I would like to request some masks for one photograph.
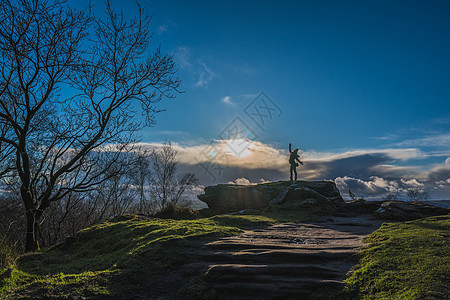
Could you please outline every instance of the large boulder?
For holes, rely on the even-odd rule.
[[[351,214],[371,214],[378,210],[382,204],[384,202],[380,201],[367,201],[363,199],[360,199],[356,200],[347,201],[338,206],[338,210],[340,213]]]
[[[380,208],[374,212],[375,216],[384,219],[395,220],[400,221],[413,220],[428,217],[440,215],[445,215],[450,213],[450,209],[438,207],[433,205],[422,202],[412,202],[392,201],[388,201],[381,204]]]
[[[252,185],[221,184],[214,186],[205,187],[205,194],[196,196],[202,201],[205,202],[214,213],[224,213],[237,211],[247,209],[263,209],[272,205],[281,205],[288,202],[309,205],[320,205],[325,204],[330,206],[344,202],[334,182],[330,181],[298,181],[294,182],[285,181]]]
[[[246,209],[260,209],[266,207],[270,200],[270,195],[266,194],[255,188],[255,186],[229,185],[226,184],[207,187],[206,186],[204,195],[197,195],[198,199],[206,203],[210,209],[216,212],[231,212]]]

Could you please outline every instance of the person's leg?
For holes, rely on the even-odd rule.
[[[296,167],[295,164],[293,168],[295,176],[295,181],[297,181],[297,174]]]
[[[290,178],[291,182],[293,179],[293,168],[295,171],[295,168],[293,164],[291,164],[290,167]]]

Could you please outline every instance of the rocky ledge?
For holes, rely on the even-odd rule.
[[[390,220],[403,221],[413,220],[423,218],[440,215],[445,215],[450,213],[450,209],[438,207],[433,205],[422,202],[412,202],[390,201],[385,201],[387,202],[382,202],[380,206],[374,213],[376,217]]]
[[[334,182],[330,181],[297,181],[295,182],[285,181],[267,183],[254,185],[221,184],[214,186],[205,187],[205,194],[196,196],[207,204],[212,214],[228,213],[253,209],[262,210],[275,205],[280,205],[287,209],[301,209],[306,206],[319,208],[323,212],[334,212],[334,214],[343,214],[347,216],[351,214],[370,214],[379,219],[401,221],[411,220],[433,216],[450,214],[450,210],[422,202],[382,201],[366,201],[362,200],[350,201],[344,201],[339,192]]]
[[[246,209],[263,209],[273,205],[280,205],[289,202],[295,202],[300,205],[317,205],[331,207],[344,202],[334,182],[330,181],[297,181],[295,182],[285,181],[267,183],[254,185],[221,184],[214,186],[205,187],[205,194],[198,195],[199,200],[204,201],[214,213],[223,213],[234,212]]]

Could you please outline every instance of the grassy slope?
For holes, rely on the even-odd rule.
[[[82,297],[97,298],[103,295],[125,295],[131,290],[135,293],[149,288],[151,278],[168,272],[184,261],[185,257],[181,255],[183,249],[187,248],[193,241],[214,239],[219,237],[239,234],[244,228],[251,228],[274,223],[273,219],[260,216],[217,216],[210,218],[194,220],[180,220],[145,219],[135,216],[126,220],[115,222],[105,222],[81,231],[73,238],[68,239],[65,244],[61,244],[46,251],[22,256],[16,265],[2,271],[0,275],[0,297],[23,298],[57,298]]]
[[[302,221],[315,215],[299,214],[275,211],[267,213],[266,217],[260,216],[217,216],[210,218],[177,221],[173,220],[147,219],[135,217],[114,222],[105,222],[79,232],[75,238],[68,239],[66,243],[59,245],[41,253],[29,254],[21,257],[15,266],[0,271],[0,297],[21,298],[68,298],[78,297],[97,298],[103,295],[107,296],[126,295],[132,291],[133,295],[139,295],[139,291],[151,290],[155,278],[174,269],[187,258],[181,255],[182,251],[197,241],[211,240],[224,236],[239,234],[244,229],[268,225],[278,221]],[[450,280],[450,216],[440,216],[410,222],[386,224],[367,238],[369,244],[361,253],[359,265],[347,280],[346,291],[335,297],[346,299],[418,299],[422,298],[447,299],[450,289],[444,284]]]
[[[450,282],[450,216],[439,216],[402,223],[393,223],[385,224],[378,230],[368,236],[366,240],[370,244],[361,252],[360,263],[356,269],[347,280],[347,288],[350,294],[366,299],[448,299],[450,292],[448,282]]]

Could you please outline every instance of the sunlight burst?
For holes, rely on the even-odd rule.
[[[251,150],[254,146],[251,142],[246,140],[240,139],[232,139],[227,142],[226,145],[229,151],[228,153],[238,158],[242,158],[247,156],[251,153],[250,148]]]

